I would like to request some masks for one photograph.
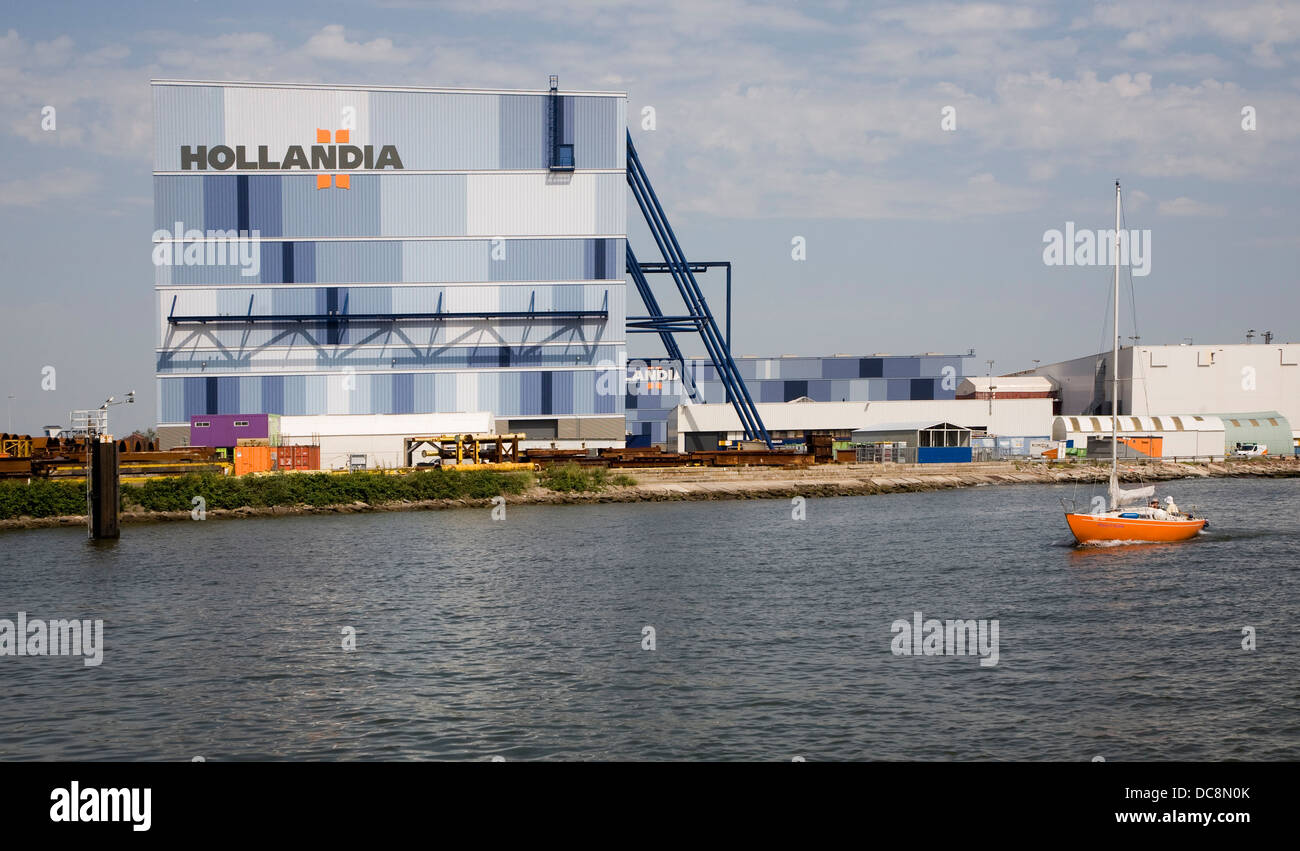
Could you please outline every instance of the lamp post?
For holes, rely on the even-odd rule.
[[[7,398],[8,402],[8,411],[7,432],[12,434],[12,402],[16,395],[13,394],[8,394]]]
[[[988,398],[989,402],[988,413],[991,419],[994,387],[991,382],[991,372],[995,361],[991,359],[985,362],[988,364],[988,370],[987,377],[989,378],[988,391]]]
[[[100,407],[103,412],[103,430],[105,434],[109,434],[108,419],[108,409],[112,406],[124,404],[133,404],[135,400],[135,391],[128,391],[125,400],[116,401],[114,396],[109,396]]]

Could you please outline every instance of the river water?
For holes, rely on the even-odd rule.
[[[1081,550],[1071,547],[1057,496],[1089,496],[1071,487],[1017,486],[807,501],[799,521],[789,500],[510,507],[503,521],[484,509],[126,525],[121,541],[91,546],[80,529],[0,532],[0,617],[103,619],[102,664],[87,667],[79,656],[0,656],[0,759],[179,760],[491,759],[888,760],[1145,760],[1300,759],[1300,680],[1294,655],[1300,527],[1300,480],[1182,480],[1157,489],[1210,514],[1213,528],[1194,542]],[[924,618],[998,621],[998,656],[895,655],[892,623]],[[1253,627],[1257,649],[1243,650],[1243,627]]]

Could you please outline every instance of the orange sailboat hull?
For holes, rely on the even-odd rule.
[[[1111,541],[1177,542],[1191,539],[1199,533],[1206,523],[1205,519],[1183,520],[1160,520],[1136,518],[1122,518],[1106,515],[1095,515],[1071,513],[1066,515],[1068,525],[1079,543]]]

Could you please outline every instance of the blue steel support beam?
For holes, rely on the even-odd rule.
[[[697,281],[642,167],[629,131],[627,135],[628,166],[627,178],[647,224],[683,299],[693,316],[699,319],[699,333],[736,411],[747,436],[751,439],[762,439],[771,448],[772,443],[745,384],[731,356],[728,341],[724,342]]]
[[[635,333],[658,333],[670,360],[676,363],[683,386],[691,400],[698,400],[696,387],[693,382],[688,381],[684,356],[671,332],[676,329],[669,323],[663,322],[664,317],[647,279],[630,245],[626,245],[627,270],[631,276],[647,308],[651,314],[646,324],[628,322],[627,329]]]
[[[680,296],[695,317],[700,315],[699,305],[693,302],[688,285],[681,272],[681,265],[673,255],[660,218],[661,212],[657,212],[650,204],[648,179],[635,156],[634,148],[629,148],[628,181],[661,255],[665,258],[674,257],[673,261],[665,262],[662,267],[671,273]],[[715,345],[702,326],[693,330],[699,331],[711,361],[718,369],[720,379],[728,390],[727,394],[730,399],[731,376],[723,366]],[[742,426],[748,436],[758,432],[745,409],[736,407]]]
[[[699,286],[648,180],[637,156],[629,134],[629,182],[660,250],[684,300],[693,313],[707,319],[700,327],[701,337],[725,387],[748,437],[753,438],[760,437],[770,445],[770,441],[759,416],[720,336]]]
[[[630,245],[625,248],[626,255],[627,269],[651,317],[662,317],[662,312],[645,275]],[[670,333],[660,332],[661,340],[670,359],[678,361],[680,366],[684,371],[684,361],[682,353],[675,340]]]
[[[670,239],[666,231],[666,217],[654,197],[633,146],[629,148],[628,181],[658,248],[666,261],[662,267],[672,274],[680,296],[694,316],[702,316],[702,305],[693,296],[689,282],[685,275],[690,269],[673,250],[675,239]],[[711,360],[717,369],[721,380],[727,390],[727,398],[731,399],[732,377],[720,355],[716,342],[711,336],[707,325],[701,323],[698,330]],[[751,437],[758,434],[754,419],[743,405],[736,404],[735,408],[746,435]]]

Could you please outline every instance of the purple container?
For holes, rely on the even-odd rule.
[[[251,438],[269,439],[273,432],[278,435],[278,422],[272,423],[272,414],[224,414],[222,415],[192,415],[190,423],[190,445],[208,447],[236,447],[238,439]]]

